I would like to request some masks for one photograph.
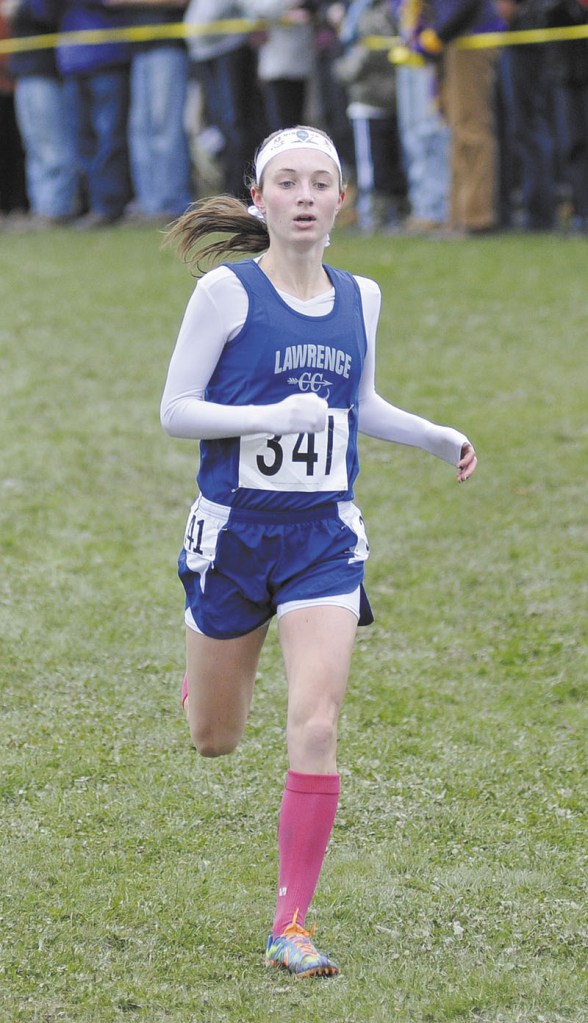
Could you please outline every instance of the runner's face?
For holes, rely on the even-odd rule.
[[[343,202],[344,194],[340,187],[339,171],[332,159],[324,153],[308,150],[290,150],[273,157],[267,165],[263,173],[263,189],[252,189],[253,202],[264,214],[270,236],[294,243],[323,243]]]

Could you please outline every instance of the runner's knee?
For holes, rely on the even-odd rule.
[[[190,734],[193,745],[199,754],[206,758],[216,758],[228,755],[236,749],[242,736],[241,732],[236,733],[223,728],[218,729],[199,722],[190,722]]]
[[[289,726],[289,739],[295,742],[298,748],[312,754],[327,754],[336,746],[337,738],[337,721],[333,714],[316,714],[303,721],[292,721]]]

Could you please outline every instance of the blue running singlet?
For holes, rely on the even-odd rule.
[[[358,469],[357,444],[358,392],[367,346],[359,286],[350,273],[324,266],[336,292],[332,309],[326,316],[308,316],[289,307],[253,259],[226,265],[238,277],[248,296],[248,313],[240,332],[226,344],[204,394],[207,401],[231,405],[274,404],[297,392],[317,394],[329,403],[327,427],[322,433],[273,436],[262,434],[200,442],[199,490],[208,501],[237,508],[282,511],[311,508],[331,502],[351,500]]]

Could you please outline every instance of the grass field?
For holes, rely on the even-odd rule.
[[[182,593],[174,571],[196,467],[195,445],[168,439],[159,427],[158,406],[169,357],[192,280],[152,232],[126,229],[89,236],[72,233],[0,237],[0,539],[1,816],[0,830],[0,1023],[281,1023],[284,1019],[310,1023],[585,1023],[588,1019],[587,624],[587,335],[586,241],[516,236],[461,242],[336,236],[328,261],[377,278],[385,296],[379,343],[379,391],[395,403],[468,432],[481,456],[475,481],[457,487],[450,467],[424,454],[362,439],[362,470],[357,489],[373,547],[366,583],[378,620],[359,637],[340,739],[341,805],[314,908],[322,946],[343,966],[337,980],[301,982],[263,967],[263,949],[272,915],[276,874],[276,820],[285,770],[283,674],[274,629],[270,630],[246,741],[232,759],[201,761],[191,749],[178,703],[183,663]]]

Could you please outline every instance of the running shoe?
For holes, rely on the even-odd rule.
[[[283,967],[291,973],[300,977],[311,976],[327,977],[336,975],[339,971],[338,966],[324,954],[318,951],[311,940],[314,932],[314,928],[309,932],[297,924],[297,911],[292,922],[283,933],[275,937],[270,934],[267,945],[266,954],[267,965]]]

